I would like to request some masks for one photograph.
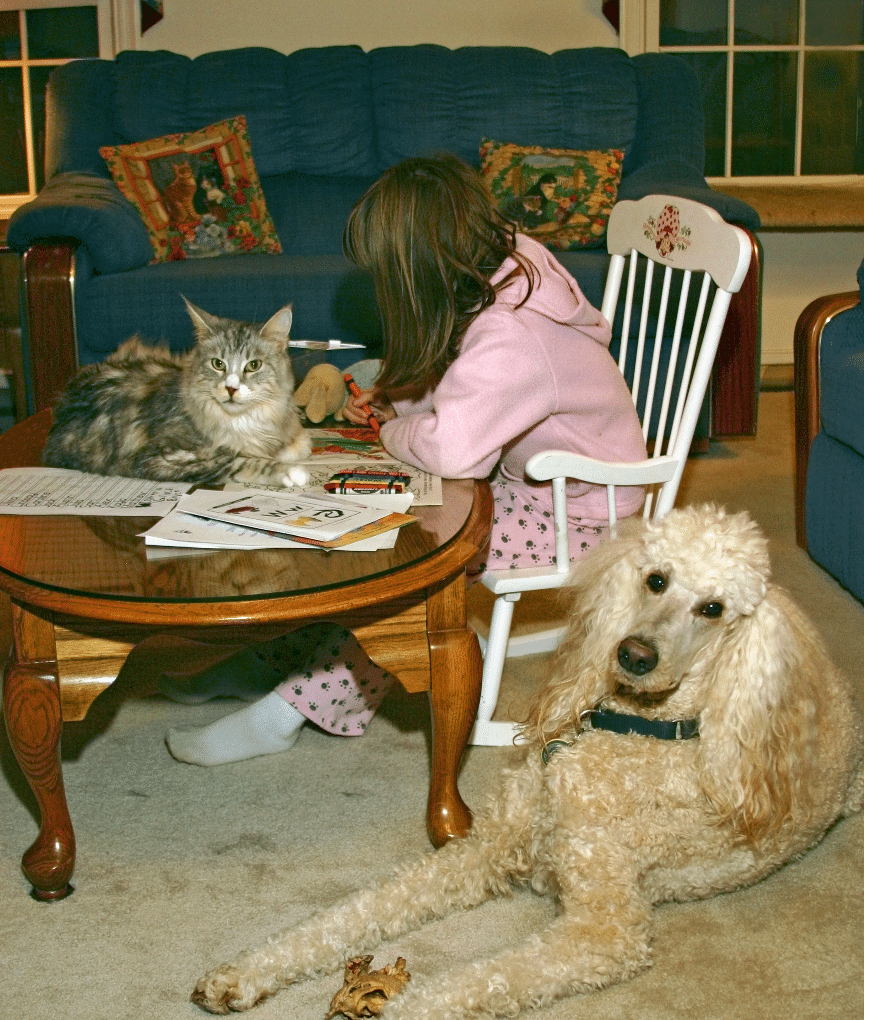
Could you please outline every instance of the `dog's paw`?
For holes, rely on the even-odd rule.
[[[201,978],[191,995],[191,1001],[205,1010],[214,1014],[225,1015],[232,1011],[239,1012],[252,1008],[265,996],[254,988],[244,978],[244,971],[230,964],[224,964]]]

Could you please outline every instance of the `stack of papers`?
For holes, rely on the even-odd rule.
[[[368,551],[393,547],[399,528],[416,520],[406,512],[413,499],[413,493],[371,496],[364,498],[314,493],[248,489],[240,493],[199,490],[181,498],[176,508],[143,535],[146,545],[215,549],[317,548]]]

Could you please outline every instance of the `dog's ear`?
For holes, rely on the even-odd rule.
[[[832,675],[832,668],[812,625],[782,590],[772,586],[752,614],[739,618],[731,633],[725,637],[713,667],[709,703],[701,714],[701,787],[722,818],[752,843],[782,825],[797,824],[808,801],[805,788],[813,764],[826,678]]]
[[[582,713],[598,704],[612,689],[611,673],[603,667],[612,656],[618,639],[614,637],[621,614],[633,612],[639,589],[637,555],[641,547],[645,522],[626,522],[616,535],[577,561],[570,584],[565,588],[563,601],[569,629],[559,648],[550,679],[541,690],[522,726],[525,741],[545,743],[562,733],[579,726]]]

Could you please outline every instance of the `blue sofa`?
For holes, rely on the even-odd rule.
[[[47,405],[78,365],[101,360],[133,332],[183,348],[191,342],[190,326],[180,293],[211,312],[241,319],[263,320],[288,300],[294,304],[294,336],[366,343],[368,356],[379,354],[380,327],[370,282],[346,262],[341,247],[343,224],[352,204],[383,170],[406,156],[449,149],[476,164],[482,136],[523,145],[626,150],[619,199],[663,192],[698,199],[752,232],[760,225],[755,211],[740,201],[709,189],[703,176],[703,112],[698,84],[687,64],[674,56],[653,54],[630,58],[618,48],[569,49],[550,55],[528,48],[474,47],[451,50],[433,44],[364,51],[354,45],[306,49],[286,55],[260,47],[216,52],[192,59],[169,52],[122,52],[113,60],[74,61],[52,72],[47,95],[46,183],[36,199],[20,208],[10,221],[6,243],[24,255],[24,329],[30,366],[31,411]],[[281,256],[250,254],[154,264],[145,225],[112,181],[98,148],[194,130],[239,114],[246,115],[256,167],[283,249]],[[753,308],[723,341],[719,386],[740,402],[754,406],[757,325]],[[557,254],[593,302],[600,303],[606,274],[607,251],[600,247]]]
[[[862,264],[858,273],[859,291],[822,297],[810,303],[798,320],[795,331],[796,497],[796,527],[798,544],[857,598],[863,600],[864,473],[863,464],[864,422],[864,277]]]

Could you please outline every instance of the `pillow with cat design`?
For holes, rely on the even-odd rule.
[[[252,252],[281,254],[281,247],[254,164],[245,116],[238,116],[193,132],[171,134],[137,143],[99,148],[120,191],[136,206],[147,229],[154,253],[153,263]]]
[[[481,172],[498,210],[520,230],[552,249],[577,250],[596,246],[603,242],[610,212],[616,200],[624,153],[617,149],[587,151],[503,143],[484,138],[480,146]]]

